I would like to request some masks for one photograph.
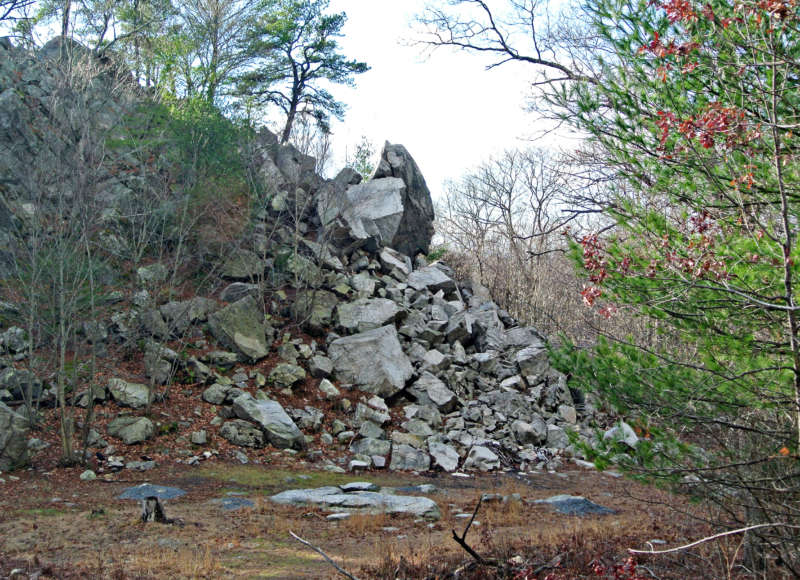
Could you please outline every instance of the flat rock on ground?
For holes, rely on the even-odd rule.
[[[551,505],[559,512],[566,515],[600,515],[613,514],[618,513],[614,510],[597,504],[581,496],[557,495],[541,500],[537,500],[533,503],[542,503]]]
[[[389,514],[407,514],[437,520],[440,516],[440,511],[437,504],[431,499],[424,497],[405,496],[371,491],[361,491],[345,492],[342,488],[334,486],[312,489],[304,489],[288,490],[269,497],[273,503],[295,505],[319,505],[327,508],[364,510],[372,512],[381,512]]]
[[[126,488],[117,498],[120,499],[140,500],[154,496],[164,500],[173,499],[185,495],[185,491],[179,488],[174,487],[154,485],[149,483],[144,483],[139,485]]]

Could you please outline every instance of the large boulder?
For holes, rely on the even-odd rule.
[[[131,383],[118,378],[113,378],[109,380],[108,389],[115,402],[120,405],[137,409],[145,407],[152,401],[152,394],[151,390],[147,385],[136,383]]]
[[[107,428],[110,435],[123,440],[124,443],[129,445],[142,442],[153,436],[154,432],[154,425],[147,417],[122,416],[115,419],[109,423]]]
[[[329,346],[328,355],[333,362],[336,376],[340,381],[354,384],[363,390],[384,397],[392,396],[402,390],[414,372],[411,363],[402,350],[395,327],[391,324],[379,328],[335,340]]]
[[[500,467],[500,458],[491,450],[485,446],[476,445],[471,448],[464,464],[465,469],[476,469],[482,471],[490,471]]]
[[[219,430],[221,436],[235,445],[248,447],[259,448],[264,447],[265,443],[265,437],[263,432],[257,427],[249,422],[238,419],[234,419],[224,423]]]
[[[362,299],[340,304],[337,309],[337,313],[340,327],[348,332],[362,332],[378,328],[394,322],[402,312],[399,306],[391,300],[384,298]]]
[[[326,290],[302,290],[297,292],[292,307],[292,314],[310,333],[320,334],[333,323],[334,311],[339,301],[335,294]]]
[[[263,275],[266,268],[266,263],[264,258],[251,251],[245,249],[237,248],[226,255],[219,265],[219,272],[222,277],[232,280],[247,281],[257,280]]]
[[[318,197],[317,212],[325,228],[327,237],[339,245],[346,241],[355,246],[365,246],[372,251],[381,246],[389,246],[403,254],[411,256],[421,252],[427,254],[433,233],[434,212],[430,192],[416,164],[403,146],[386,143],[380,162],[369,182],[348,185],[343,181],[335,181]]]
[[[455,448],[448,444],[435,442],[429,442],[429,452],[433,459],[435,465],[441,468],[445,471],[450,472],[454,471],[458,468],[458,464],[460,459],[459,455]]]
[[[266,356],[270,350],[267,340],[267,334],[270,329],[263,321],[265,316],[252,296],[247,296],[208,316],[210,329],[213,335],[224,347],[235,350],[252,360],[258,360]]]
[[[22,401],[26,398],[35,399],[40,397],[42,393],[42,383],[34,374],[25,369],[17,369],[13,367],[8,367],[0,371],[0,392],[7,391],[10,396],[10,400]]]
[[[166,303],[159,308],[160,312],[173,334],[181,335],[193,324],[206,321],[209,314],[215,311],[219,308],[218,304],[213,300],[201,297],[195,297],[185,301],[174,301]]]
[[[372,250],[385,245],[391,245],[400,226],[404,213],[403,200],[407,188],[401,179],[387,178],[374,180],[349,187],[341,203],[342,217],[348,228],[351,237]]]
[[[392,455],[390,467],[393,470],[404,470],[425,471],[429,469],[430,465],[430,458],[428,454],[409,445],[400,444],[392,446]]]
[[[238,418],[254,423],[259,426],[271,444],[279,448],[288,448],[303,449],[305,445],[304,435],[278,402],[273,400],[257,400],[247,393],[236,398],[233,403],[233,411]]]
[[[24,465],[28,459],[28,423],[26,419],[6,405],[0,401],[0,471],[9,470]]]
[[[426,290],[432,293],[442,290],[446,293],[456,290],[456,284],[451,278],[435,265],[432,265],[421,269],[413,271],[408,277],[407,284],[416,290],[421,291]]]
[[[419,253],[427,254],[434,231],[433,225],[434,211],[430,192],[419,168],[404,146],[386,142],[379,162],[372,176],[372,180],[392,177],[401,179],[405,185],[403,200],[403,216],[389,246],[408,256],[413,256]]]

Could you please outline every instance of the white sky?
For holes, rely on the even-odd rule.
[[[510,63],[489,71],[483,67],[488,63],[476,55],[442,48],[427,57],[423,48],[408,43],[416,36],[412,28],[414,16],[422,11],[425,0],[331,0],[330,12],[346,12],[348,17],[340,43],[345,56],[367,62],[372,68],[369,72],[356,76],[356,88],[334,86],[333,94],[349,106],[344,122],[333,124],[334,169],[344,166],[345,149],[352,152],[363,134],[380,149],[385,140],[405,145],[420,167],[434,196],[438,197],[445,179],[456,179],[491,155],[526,143],[523,139],[535,133],[534,117],[523,109],[533,71],[518,63]]]

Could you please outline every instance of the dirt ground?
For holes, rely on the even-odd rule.
[[[528,578],[582,577],[575,566],[589,564],[566,560],[571,548],[582,547],[586,560],[594,549],[597,561],[624,562],[626,548],[645,548],[648,541],[671,546],[698,536],[698,524],[680,518],[665,504],[678,502],[674,496],[610,475],[575,467],[560,473],[476,475],[465,479],[446,474],[367,473],[356,475],[333,474],[302,466],[292,456],[275,457],[271,465],[242,465],[213,459],[196,466],[168,464],[146,472],[123,471],[94,481],[80,481],[81,469],[26,470],[0,476],[6,482],[0,485],[0,577],[7,577],[13,568],[41,573],[41,577],[80,578],[335,578],[338,574],[321,556],[289,536],[290,530],[320,548],[342,567],[360,578],[397,577],[441,577],[441,569],[471,562],[470,556],[452,539],[452,531],[462,532],[468,519],[457,514],[471,513],[482,493],[520,494],[521,501],[483,502],[466,540],[483,557],[516,557],[519,569],[528,569]],[[327,521],[322,510],[279,506],[268,501],[267,497],[282,490],[340,484],[349,481],[370,481],[382,486],[434,485],[436,490],[426,495],[438,503],[443,518],[433,523],[408,517],[356,514],[343,521]],[[144,482],[179,487],[188,493],[165,503],[167,516],[181,521],[175,525],[141,523],[139,502],[116,499],[125,488]],[[580,495],[618,512],[610,515],[568,516],[531,501],[558,494]],[[226,511],[210,500],[227,496],[253,499],[255,507]],[[552,576],[553,569],[568,574],[572,565],[574,576]],[[535,576],[531,571],[544,566]]]

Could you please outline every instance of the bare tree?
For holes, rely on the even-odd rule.
[[[485,68],[489,69],[511,62],[518,62],[536,66],[542,75],[538,82],[555,83],[570,81],[597,83],[597,76],[581,52],[576,50],[575,35],[556,25],[557,19],[549,11],[548,3],[537,0],[512,0],[508,2],[493,2],[489,0],[449,0],[428,7],[417,19],[424,31],[422,43],[434,48],[449,47],[485,55],[491,60]]]
[[[23,13],[25,9],[31,6],[35,3],[35,0],[0,0],[0,22],[5,21],[14,21],[25,17]]]

